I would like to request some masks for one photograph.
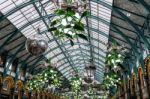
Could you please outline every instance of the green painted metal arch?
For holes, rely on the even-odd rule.
[[[138,0],[138,2],[142,4],[145,9],[150,13],[150,8],[148,4],[143,0]]]
[[[100,54],[99,54],[95,52],[94,53],[102,57],[102,58],[106,58]],[[55,50],[57,48],[59,47],[56,47],[55,49],[54,47],[51,51]],[[60,53],[55,56],[57,56],[63,53]],[[29,63],[33,61],[32,59]],[[77,51],[79,51],[79,49],[77,49]],[[75,48],[74,52],[76,50],[76,49]],[[86,51],[90,52],[87,50],[86,50]],[[54,58],[53,56],[52,58]],[[69,43],[68,42],[68,44],[69,44]],[[50,51],[49,50],[49,52],[50,52]]]
[[[143,34],[141,30],[132,22],[129,18],[116,8],[112,8],[112,6],[111,6],[106,3],[102,1],[100,1],[92,0],[92,1],[107,7],[108,8],[114,11],[124,19],[135,29],[136,32],[137,30],[138,36],[139,34],[147,48],[149,48],[150,45],[148,41],[146,40],[148,39],[145,39]]]
[[[62,74],[68,73],[69,74],[71,73],[69,72],[71,69],[71,67],[68,71],[68,69],[66,70],[66,68],[64,69],[65,71],[62,72]],[[102,75],[103,75],[102,70],[100,69],[98,69],[102,72],[97,72],[97,74]],[[80,64],[80,62],[77,66],[81,67],[79,66]]]
[[[95,77],[103,77],[103,73],[99,72],[96,72],[96,74],[99,74]],[[63,75],[68,75],[71,76],[69,74],[71,73],[66,71],[65,71],[64,70]],[[72,69],[67,70],[70,71]],[[80,64],[79,63],[79,65],[80,65]],[[101,71],[101,70],[100,69],[100,71]]]
[[[19,30],[23,30],[24,29],[30,25],[39,21],[43,19],[41,17],[37,17],[39,18],[34,18],[36,19],[32,20],[29,22],[25,24],[21,27],[20,26]],[[56,16],[54,14],[51,14],[43,16],[44,20],[46,18],[50,18]],[[41,34],[42,34],[42,33],[41,32]]]
[[[0,17],[0,21],[1,21],[6,18],[12,14],[25,7],[31,4],[33,4],[33,2],[38,2],[40,0],[30,0],[29,2],[23,3],[14,8],[13,8],[4,15],[5,16]]]
[[[61,64],[61,66],[58,67],[58,69],[68,63],[68,62],[65,62],[65,63]],[[58,60],[57,62],[62,61],[62,60],[67,59],[65,57],[63,59]],[[71,67],[69,65],[64,67],[64,68],[61,69],[60,71],[64,69],[65,67]],[[104,65],[104,64],[101,64],[96,62],[94,62],[100,65]],[[76,55],[74,55],[70,57],[75,57]],[[29,70],[32,70],[37,68],[33,68]],[[73,61],[77,61],[77,60],[73,60]],[[82,62],[84,62],[82,61]],[[83,60],[83,59],[82,60]],[[81,61],[81,60],[80,60]],[[79,61],[78,61],[79,62]],[[76,65],[76,64],[75,64]],[[100,68],[100,67],[99,67]]]
[[[6,68],[5,68],[3,73],[4,77],[5,77],[8,70],[12,63],[15,59],[17,57],[11,57],[10,61],[9,62],[6,66]],[[21,50],[24,48],[24,45],[23,45],[19,47],[14,54],[15,55]]]
[[[100,65],[104,66],[104,64],[97,62],[99,63],[95,62],[96,63]],[[78,55],[71,55],[71,57],[76,57]],[[66,58],[64,58],[60,59],[60,60],[64,60]],[[83,59],[88,61],[90,59]],[[72,60],[74,61],[78,60],[78,57],[76,60]],[[89,55],[85,55],[88,56],[89,58]],[[94,59],[97,60],[99,59]],[[82,58],[81,60],[83,60]],[[80,59],[79,58],[79,60],[80,60]],[[75,63],[75,65],[76,65],[76,64]],[[59,68],[59,67],[58,66],[58,68]],[[58,61],[59,61],[59,60],[58,60]]]
[[[72,61],[80,60],[84,60],[82,59],[77,59],[75,60]],[[95,64],[100,64],[98,63],[95,61],[94,60]],[[65,68],[61,69],[60,71],[64,69]]]
[[[19,30],[21,30],[34,23],[40,20],[42,20],[42,18],[40,17],[38,18],[33,20],[21,27]],[[94,31],[101,34],[102,35],[107,37],[108,38],[110,36],[96,29],[89,27],[91,31]],[[55,16],[53,14],[51,15],[47,15],[43,16],[43,18],[47,18],[49,16]],[[48,30],[44,30],[39,33],[41,34],[47,32],[48,32]],[[98,40],[94,38],[93,39],[95,40],[102,44],[104,43],[102,43]],[[103,52],[104,52],[101,48],[100,50]],[[50,40],[53,41],[55,40]],[[91,36],[91,38],[92,38],[92,37]],[[50,42],[50,41],[49,40],[49,42]]]
[[[22,8],[17,8],[20,9]]]
[[[67,50],[69,52],[76,51],[80,51],[82,49],[74,49],[69,51]],[[51,59],[57,57],[55,56],[59,55],[63,53],[60,53],[56,55],[51,58]],[[81,48],[84,49],[82,50],[89,52],[89,50]],[[101,55],[97,53],[95,53],[97,52],[92,52],[98,55]],[[104,62],[100,60],[100,61],[104,63]],[[32,68],[34,68],[33,66]],[[36,66],[36,65],[35,64],[35,66]]]
[[[31,70],[35,69],[36,65],[34,65],[38,62],[35,62],[32,68],[31,66],[30,69]],[[57,62],[59,62],[67,58],[65,57],[63,58],[58,60]],[[78,55],[71,55],[71,57],[76,57]],[[103,63],[99,63],[99,65],[104,65],[104,61]],[[100,60],[96,58],[95,58],[93,59]],[[65,64],[60,65],[63,66]],[[89,55],[85,55],[88,56],[89,58]],[[56,57],[55,55],[53,58]],[[64,63],[67,64],[67,63],[68,62]],[[40,59],[39,58],[39,60],[40,60]],[[76,64],[75,63],[75,65],[76,65]]]

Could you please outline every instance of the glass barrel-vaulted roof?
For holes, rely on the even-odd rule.
[[[85,23],[86,27],[85,33],[87,36],[89,32],[91,36],[91,38],[90,36],[91,42],[89,46],[89,42],[79,38],[79,39],[75,40],[75,45],[72,47],[69,42],[70,41],[62,41],[59,39],[55,37],[49,32],[48,31],[49,24],[52,18],[55,18],[53,12],[55,8],[55,6],[52,0],[0,0],[0,10],[4,16],[10,20],[15,27],[19,29],[22,34],[27,38],[37,33],[37,28],[40,28],[40,30],[43,36],[49,40],[47,52],[43,54],[47,59],[51,58],[52,62],[57,62],[57,67],[60,72],[67,78],[69,79],[72,71],[77,68],[77,69],[82,71],[84,68],[86,64],[88,64],[89,60],[91,57],[91,53],[93,54],[94,65],[95,64],[97,68],[96,73],[96,80],[100,82],[102,82],[105,62],[106,53],[108,40],[109,32],[109,24],[105,24],[99,20],[96,20],[97,17],[101,18],[105,20],[109,23],[110,23],[111,15],[111,9],[108,8],[102,5],[95,2],[94,1],[96,0],[89,0],[89,6],[91,13],[91,17],[87,19],[81,20]],[[104,2],[111,6],[113,1],[114,0],[104,0],[101,2]],[[34,66],[30,67],[29,68],[37,70],[39,65],[38,61]],[[91,52],[90,48],[91,46],[93,49]],[[41,59],[39,61],[43,59],[41,57]]]

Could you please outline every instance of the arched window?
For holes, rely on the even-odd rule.
[[[22,68],[20,72],[22,77],[25,77],[26,71],[27,68],[25,67],[23,68]]]
[[[18,64],[18,59],[15,59],[12,64],[11,72],[12,70],[12,72],[16,72]]]
[[[145,60],[145,78],[147,85],[148,93],[150,97],[150,56],[148,56]]]
[[[14,85],[14,81],[12,77],[10,76],[9,76],[5,78],[3,84],[3,90],[10,91],[10,88],[11,90],[14,86],[12,85]]]
[[[7,52],[3,52],[0,56],[0,67],[3,67],[4,69],[5,65],[7,56]]]

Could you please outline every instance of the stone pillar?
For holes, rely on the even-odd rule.
[[[47,92],[46,96],[47,94],[47,99],[51,99],[50,94],[49,96],[49,92]]]
[[[149,96],[150,98],[150,58],[148,58],[145,64],[146,68],[147,80],[147,87]]]
[[[130,97],[130,88],[129,81],[129,77],[127,80],[126,86],[127,90],[126,88],[127,92],[127,99],[131,98]]]
[[[24,95],[24,90],[22,88],[21,93],[21,98],[19,99],[23,99]]]
[[[33,93],[29,92],[28,94],[28,98],[31,99],[31,94]]]
[[[36,96],[36,99],[40,99],[40,92],[37,91],[36,94],[37,98]]]
[[[18,99],[22,99],[21,96],[21,90],[18,90]]]
[[[130,95],[130,99],[133,99],[134,94],[133,91],[132,83],[132,79],[129,80],[129,85]]]
[[[2,88],[3,84],[4,83],[0,82],[0,99],[1,99]]]
[[[10,94],[9,99],[13,99],[11,98],[14,97],[14,88],[11,88],[10,90]]]
[[[118,95],[119,99],[124,99],[124,97],[125,95],[123,86],[121,85],[119,88],[119,97]]]
[[[45,94],[46,93],[42,92],[42,99],[45,99]]]
[[[137,79],[137,77],[134,73],[133,76],[133,82],[134,90],[134,94],[136,99],[140,99],[138,89],[138,87],[137,82],[138,84]]]
[[[38,99],[38,93],[39,92],[35,91],[35,99]]]
[[[124,81],[123,85],[124,93],[125,94],[124,99],[127,99],[127,91],[125,77],[123,83]]]
[[[138,71],[139,80],[139,84],[140,94],[140,98],[143,99],[144,99],[144,95],[143,97],[144,91],[144,85],[143,74],[141,66]]]

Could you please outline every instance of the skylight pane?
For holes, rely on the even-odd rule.
[[[11,2],[13,1],[8,0],[7,1],[0,5],[0,11],[1,9],[2,13],[5,13],[11,9],[15,7],[15,5]]]

